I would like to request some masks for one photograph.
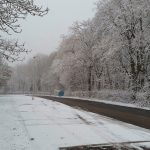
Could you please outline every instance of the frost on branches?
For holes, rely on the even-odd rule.
[[[108,0],[106,1],[98,1],[96,5],[97,7],[95,16],[90,20],[81,22],[77,22],[71,27],[68,35],[64,36],[58,48],[58,51],[48,56],[46,65],[45,66],[45,72],[41,73],[35,75],[39,81],[36,83],[38,88],[40,85],[40,91],[47,91],[54,95],[55,89],[63,88],[68,95],[82,96],[108,99],[130,101],[133,103],[139,101],[141,102],[145,100],[148,102],[150,101],[150,0]],[[27,71],[31,78],[26,83],[25,78],[22,79],[26,85],[26,90],[30,91],[32,87],[31,83],[32,79],[32,72]],[[20,71],[15,71],[21,76],[25,74]],[[28,63],[25,68],[30,68],[30,63]],[[19,78],[15,77],[17,81]]]
[[[12,31],[16,33],[20,33],[22,31],[18,22],[20,19],[24,19],[26,18],[28,14],[30,14],[34,16],[43,16],[48,13],[48,9],[44,9],[41,7],[36,6],[33,0],[0,0],[0,29],[1,33],[4,32],[8,34],[9,36],[10,32],[11,31]],[[26,53],[29,51],[25,49],[24,44],[19,44],[19,42],[17,41],[7,40],[2,37],[2,34],[0,34],[0,56],[6,59],[11,62],[19,60],[19,57],[20,53]]]

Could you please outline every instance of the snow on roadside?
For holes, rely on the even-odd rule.
[[[150,141],[150,130],[145,129],[125,123],[106,117],[96,114],[76,109],[60,103],[46,100],[41,98],[35,98],[33,101],[32,98],[28,96],[5,96],[0,98],[0,149],[9,150],[49,150],[58,150],[59,147],[65,147],[83,145],[95,144],[116,143],[124,142],[141,141]]]
[[[150,108],[148,107],[142,107],[136,104],[126,103],[114,101],[108,100],[103,100],[92,98],[87,98],[75,97],[67,96],[63,96],[63,98],[69,98],[83,100],[92,101],[99,102],[107,104],[115,105],[128,107],[141,109],[150,110]],[[53,97],[57,97],[59,96],[55,96]]]
[[[136,106],[136,107],[140,107],[142,108],[146,107],[150,108],[150,101],[146,100],[145,97],[144,93],[141,92],[137,93],[137,100],[135,101],[131,100],[131,93],[129,91],[119,90],[114,90],[105,89],[98,91],[94,91],[90,92],[92,98],[100,100],[104,100],[110,102],[108,101],[113,102],[120,102],[124,104],[129,104],[133,105],[132,104]],[[66,96],[70,96],[77,97],[88,98],[89,92],[87,91],[81,91],[69,92],[67,91],[65,92]]]

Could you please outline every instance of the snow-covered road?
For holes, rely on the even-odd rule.
[[[33,101],[31,97],[25,96],[13,96],[0,96],[0,150],[57,150],[61,147],[81,145],[112,143],[126,142],[135,141],[150,141],[150,130],[148,130],[131,125],[102,116],[88,112],[76,109],[70,107],[56,102],[50,101],[40,98],[35,98]]]

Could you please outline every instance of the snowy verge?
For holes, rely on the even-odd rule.
[[[80,100],[89,101],[97,102],[107,104],[119,106],[127,107],[140,109],[145,110],[150,110],[150,108],[148,107],[142,107],[138,105],[134,104],[119,102],[114,101],[116,102],[108,100],[101,100],[93,98],[85,98],[77,97],[65,96],[61,97],[53,95],[37,95],[37,97],[40,96],[46,97],[46,96],[50,97],[49,96],[58,98],[62,99],[60,98],[72,99],[76,99]]]
[[[89,93],[86,91],[67,92],[66,93],[66,97],[70,97],[82,99],[87,99],[89,100],[103,102],[118,105],[137,108],[150,109],[150,99],[149,101],[144,99],[144,93],[138,93],[137,96],[137,100],[135,101],[131,100],[131,93],[129,91],[115,90],[110,90],[106,89],[106,90],[97,91],[93,91],[90,93],[91,97],[90,98],[88,97]]]

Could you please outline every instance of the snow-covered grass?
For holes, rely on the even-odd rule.
[[[118,104],[115,102],[118,102],[123,105],[124,102],[124,104],[128,104],[135,105],[137,107],[145,107],[150,108],[150,99],[149,101],[145,99],[145,97],[144,93],[138,93],[137,95],[137,99],[136,101],[132,101],[131,98],[131,93],[127,91],[117,90],[110,90],[104,89],[106,90],[97,91],[93,91],[89,94],[91,95],[90,99],[93,100],[102,100],[108,102],[113,102],[114,104]],[[88,98],[89,92],[81,91],[78,91],[74,92],[66,92],[66,96],[71,96],[83,98]]]
[[[150,141],[150,130],[145,129],[125,123],[109,118],[99,115],[81,110],[75,109],[60,103],[46,100],[41,98],[35,98],[32,101],[32,97],[26,96],[1,96],[0,99],[0,150],[58,150],[59,147],[65,147],[83,145],[95,144],[118,143],[122,142],[143,141]],[[150,142],[145,144],[150,147]]]

